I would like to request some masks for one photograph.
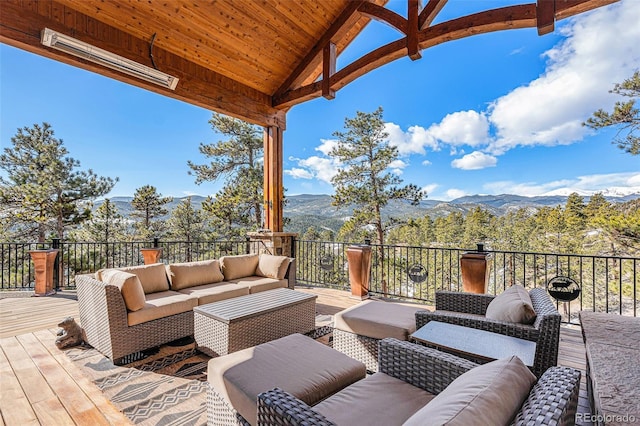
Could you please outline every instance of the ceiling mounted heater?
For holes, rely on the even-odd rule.
[[[50,29],[46,28],[41,31],[41,44],[107,67],[155,84],[173,90],[175,89],[179,79],[165,73],[86,43],[68,36],[59,33]]]

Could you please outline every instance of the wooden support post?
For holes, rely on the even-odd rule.
[[[555,0],[537,0],[536,11],[536,15],[538,35],[542,35],[547,34],[553,32],[554,28],[555,20]]]
[[[283,210],[282,205],[284,197],[283,180],[283,132],[281,128],[273,126],[271,127],[265,127],[264,136],[264,203],[265,227],[272,232],[283,232]]]
[[[407,37],[406,36],[408,56],[413,60],[416,60],[422,58],[418,44],[419,21],[420,7],[420,0],[408,0],[408,14]]]
[[[323,50],[323,69],[322,92],[322,96],[327,99],[330,100],[335,98],[335,90],[331,89],[330,83],[330,79],[332,75],[336,73],[336,46],[333,42],[329,42]]]

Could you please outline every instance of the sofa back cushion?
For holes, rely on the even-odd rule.
[[[137,275],[115,269],[106,269],[101,271],[101,277],[103,282],[117,286],[120,290],[123,297],[126,308],[130,311],[137,311],[143,308],[145,304],[145,294],[143,288]]]
[[[145,294],[150,294],[170,290],[164,263],[156,263],[155,264],[143,265],[120,268],[117,269],[137,275],[143,288]]]
[[[438,425],[470,425],[474,424],[491,425],[507,425],[519,411],[537,379],[517,356],[494,361],[474,368],[466,372],[450,383],[448,387],[406,421],[403,425],[414,426],[429,424]]]
[[[255,275],[256,269],[258,265],[259,258],[258,254],[248,254],[244,255],[240,255],[224,256],[220,258],[221,269],[226,281]]]
[[[224,277],[221,271],[218,260],[207,260],[203,261],[170,264],[166,266],[167,275],[169,279],[170,285],[172,290],[178,290],[200,285],[216,283],[223,281]]]
[[[532,324],[536,318],[536,314],[528,291],[522,285],[513,285],[492,300],[487,307],[486,314],[486,318],[494,320],[505,321],[515,323]]]
[[[256,268],[255,275],[282,280],[285,276],[290,262],[290,258],[283,256],[278,256],[267,254],[261,254]]]

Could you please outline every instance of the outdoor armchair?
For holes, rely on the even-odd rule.
[[[380,372],[353,384],[315,406],[310,406],[277,387],[258,396],[257,424],[261,426],[311,426],[387,424],[391,425],[441,424],[443,412],[450,416],[452,404],[456,419],[473,417],[481,423],[501,411],[502,420],[498,423],[521,425],[574,425],[580,382],[580,371],[567,367],[552,367],[538,381],[517,357],[496,361],[502,367],[509,363],[517,368],[494,369],[494,376],[486,375],[488,365],[480,366],[470,361],[431,348],[391,338],[381,340],[379,351]],[[513,375],[527,376],[518,381],[518,390],[514,392]],[[470,374],[474,368],[485,368],[481,374]],[[513,398],[507,394],[515,392],[521,395]],[[436,417],[422,417],[428,412]]]
[[[458,292],[440,291],[436,292],[436,302],[435,311],[431,312],[427,311],[416,313],[416,325],[418,329],[430,321],[439,321],[492,332],[536,342],[536,350],[534,364],[532,370],[538,378],[550,367],[557,365],[561,316],[544,288],[535,288],[528,291],[530,296],[536,318],[533,324],[527,324],[493,320],[485,317],[488,305],[496,296],[484,294],[477,294]]]

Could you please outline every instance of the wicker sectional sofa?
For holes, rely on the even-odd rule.
[[[140,351],[158,346],[165,343],[194,334],[194,319],[193,308],[200,305],[277,288],[295,288],[295,259],[279,256],[250,254],[246,255],[224,256],[217,260],[169,264],[162,263],[100,270],[94,274],[76,276],[76,282],[81,324],[86,334],[87,342],[117,364],[127,362],[127,357]]]

